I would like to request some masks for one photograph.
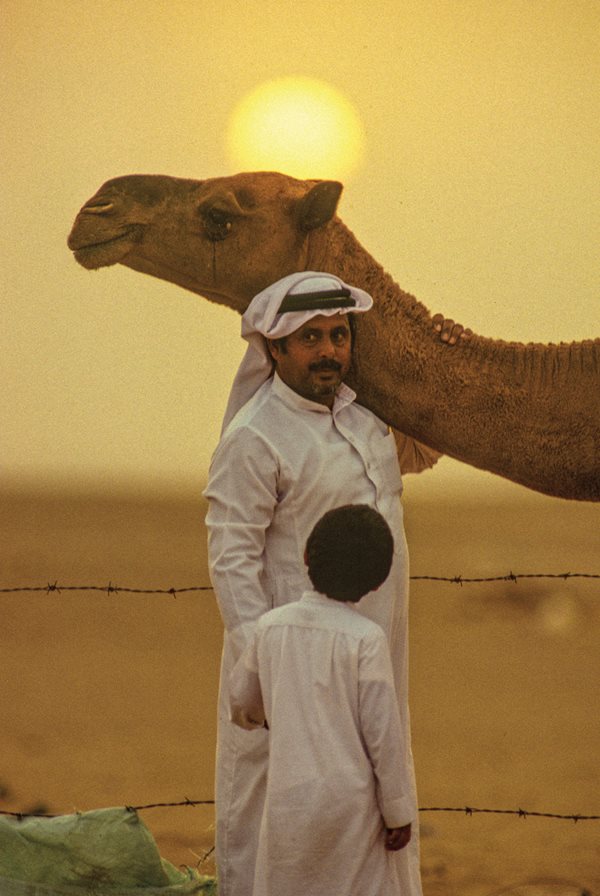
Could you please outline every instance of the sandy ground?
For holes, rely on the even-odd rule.
[[[0,808],[10,811],[68,812],[98,807],[212,798],[216,697],[221,628],[212,592],[160,596],[65,592],[1,594]],[[411,599],[411,694],[414,749],[421,807],[473,807],[600,815],[600,580],[534,580],[474,585],[414,581]],[[202,497],[177,500],[148,496],[6,493],[0,495],[0,587],[58,584],[177,588],[207,583]],[[421,812],[423,881],[426,896],[571,896],[600,893],[600,822]],[[406,499],[406,513],[413,575],[486,576],[516,572],[600,572],[600,507],[543,498],[524,491],[520,503],[423,503]],[[213,808],[149,809],[142,814],[166,859],[212,871],[211,859],[200,862],[213,845]]]

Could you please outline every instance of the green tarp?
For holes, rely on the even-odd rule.
[[[212,878],[202,877],[193,869],[178,869],[160,857],[156,844],[150,832],[135,812],[124,808],[109,808],[53,818],[26,817],[21,820],[0,815],[0,895],[5,896],[110,896],[185,896],[192,894],[216,896],[216,887]]]

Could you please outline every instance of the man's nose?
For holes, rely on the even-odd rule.
[[[334,343],[331,339],[328,338],[321,340],[320,349],[320,353],[322,357],[333,357],[336,351],[336,347]]]

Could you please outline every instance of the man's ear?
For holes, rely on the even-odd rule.
[[[304,554],[304,562],[307,567],[308,565],[308,553],[307,549],[305,549]]]
[[[274,363],[276,363],[280,355],[281,351],[280,347],[276,341],[274,340],[267,339],[266,342],[269,353]]]

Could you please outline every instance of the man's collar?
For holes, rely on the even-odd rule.
[[[290,388],[281,378],[277,372],[274,372],[272,388],[275,394],[286,404],[294,409],[301,409],[319,413],[332,413],[334,417],[340,410],[353,402],[356,398],[356,394],[350,387],[343,383],[338,388],[331,411],[326,405],[313,401],[302,396]]]

